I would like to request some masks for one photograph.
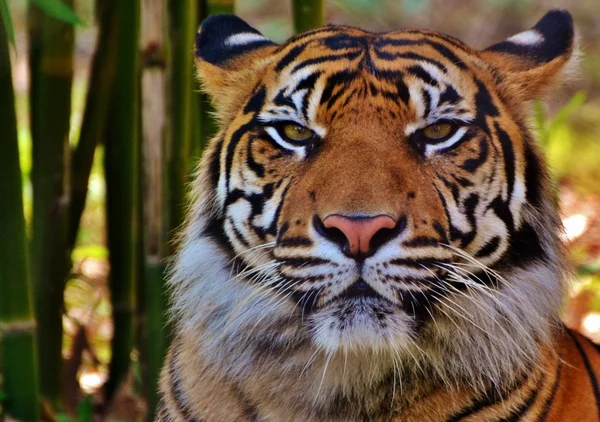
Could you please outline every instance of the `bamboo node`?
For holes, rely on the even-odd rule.
[[[0,323],[0,338],[5,335],[8,334],[23,333],[27,333],[35,331],[37,327],[37,324],[35,320],[27,320],[25,321],[13,321],[6,323]]]

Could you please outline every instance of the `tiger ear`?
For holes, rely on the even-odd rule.
[[[215,15],[206,19],[202,24],[196,36],[196,45],[195,54],[197,71],[204,90],[211,96],[218,116],[222,120],[228,118],[241,107],[244,100],[251,92],[256,82],[257,75],[267,62],[271,54],[277,46],[240,18],[232,15]]]
[[[570,62],[574,61],[575,40],[572,16],[565,10],[552,10],[545,15],[533,28],[510,37],[503,41],[489,47],[481,52],[481,56],[499,71],[501,89],[505,88],[510,95],[515,96],[523,101],[528,101],[540,96],[556,82],[558,82]]]

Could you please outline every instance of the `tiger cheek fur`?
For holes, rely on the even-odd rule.
[[[457,420],[472,416],[484,421],[542,412],[565,368],[558,363],[576,347],[577,336],[564,348],[558,317],[565,281],[557,212],[542,158],[525,124],[527,104],[550,86],[573,54],[573,27],[567,11],[552,11],[533,28],[479,52],[453,38],[431,31],[413,30],[376,34],[345,26],[329,26],[300,35],[279,46],[233,15],[212,17],[202,25],[197,38],[196,60],[203,89],[212,96],[221,128],[205,152],[193,189],[193,200],[171,277],[173,318],[176,336],[163,370],[159,420],[272,421]]]

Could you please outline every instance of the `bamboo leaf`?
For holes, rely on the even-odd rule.
[[[15,39],[14,28],[11,17],[10,12],[8,8],[7,0],[0,0],[0,18],[3,22],[7,38],[10,44],[14,48],[16,48],[16,43]]]
[[[59,0],[33,0],[31,1],[48,14],[60,20],[74,25],[83,26],[83,22],[79,18],[73,11],[71,8]],[[7,1],[5,0],[0,0],[0,1]]]
[[[58,413],[60,414],[56,414],[56,418],[57,422],[73,422],[71,418],[66,414],[62,413]]]
[[[77,407],[77,422],[88,422],[92,420],[93,416],[93,410],[94,412],[93,405],[92,396],[86,395],[82,400]]]

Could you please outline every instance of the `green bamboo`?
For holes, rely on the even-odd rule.
[[[293,13],[294,27],[297,34],[308,30],[322,26],[324,23],[324,7],[323,0],[293,0]]]
[[[110,95],[114,81],[116,57],[117,35],[117,24],[114,0],[106,0],[98,2],[97,12],[99,23],[99,33],[90,76],[85,108],[79,139],[76,147],[72,149],[71,174],[71,203],[68,231],[68,243],[71,249],[74,248],[81,218],[85,205],[87,195],[88,185],[96,147],[100,143],[106,133],[104,129],[107,120]]]
[[[56,408],[61,408],[62,334],[63,292],[67,275],[70,269],[70,254],[67,237],[68,201],[69,138],[73,68],[74,30],[72,26],[46,14],[35,5],[30,5],[29,14],[30,73],[31,77],[30,94],[30,116],[33,151],[32,168],[33,203],[32,236],[32,266],[36,316],[39,323],[37,339],[40,374],[40,389],[43,398]],[[72,0],[65,3],[71,6]]]
[[[158,382],[164,356],[168,347],[168,330],[166,318],[166,294],[164,281],[169,241],[167,228],[168,200],[166,185],[167,177],[167,147],[170,141],[170,126],[173,120],[171,113],[174,108],[181,109],[182,105],[175,104],[170,108],[170,93],[169,22],[168,5],[166,0],[142,0],[142,25],[141,40],[142,66],[142,139],[143,237],[144,284],[140,284],[140,297],[143,298],[138,314],[141,320],[140,334],[142,369],[148,411],[147,420],[153,422],[158,401]],[[188,144],[190,139],[184,139]]]
[[[105,399],[110,402],[130,368],[130,355],[134,345],[135,336],[134,319],[136,307],[136,287],[139,275],[139,168],[139,66],[138,49],[139,17],[140,5],[139,0],[118,1],[116,3],[116,17],[118,28],[118,37],[116,70],[105,142],[105,162],[107,214],[107,236],[111,269],[110,282],[114,327],[112,342],[112,353],[109,369],[109,378],[105,386]]]
[[[191,158],[194,147],[193,105],[194,101],[194,59],[193,55],[195,35],[197,28],[197,0],[180,0],[171,4],[169,29],[172,49],[171,60],[171,102],[172,106],[171,123],[171,139],[168,148],[169,152],[168,177],[168,194],[167,203],[169,204],[167,230],[171,233],[182,223],[185,209],[185,191],[192,164]]]
[[[21,175],[18,150],[17,127],[8,43],[2,18],[0,20],[0,127],[2,131],[0,138],[0,198],[3,198],[3,204],[0,208],[0,273],[0,341],[0,354],[3,364],[3,388],[8,397],[5,403],[7,413],[17,419],[25,421],[38,421],[40,417],[39,410],[38,382],[36,348],[35,327],[28,260],[28,252],[23,209]]]
[[[211,15],[218,14],[234,14],[234,6],[235,0],[205,0],[205,9],[206,17]]]

